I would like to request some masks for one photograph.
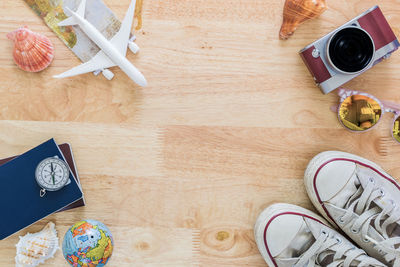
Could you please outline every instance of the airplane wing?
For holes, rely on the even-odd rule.
[[[99,51],[92,59],[65,72],[58,75],[52,76],[55,78],[62,78],[69,77],[94,71],[104,69],[115,66],[117,65],[102,51]]]
[[[121,54],[125,56],[127,51],[127,48],[131,31],[131,29],[133,21],[136,2],[136,0],[132,0],[130,5],[126,14],[121,24],[121,26],[119,30],[110,40],[110,41],[113,45]]]

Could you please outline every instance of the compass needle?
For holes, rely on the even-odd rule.
[[[51,173],[53,185],[55,185],[55,176],[53,164],[51,161]]]

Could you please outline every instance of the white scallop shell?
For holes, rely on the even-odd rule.
[[[43,228],[42,231],[32,234],[29,233],[22,237],[21,236],[17,246],[17,253],[15,259],[16,263],[16,267],[34,267],[50,258],[52,258],[59,247],[57,233],[54,223],[50,222]]]

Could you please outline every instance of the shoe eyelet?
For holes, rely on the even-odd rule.
[[[359,232],[359,230],[355,229],[351,228],[353,229],[350,229],[353,234],[358,234]]]
[[[338,237],[336,237],[336,242],[337,240],[338,244],[342,243],[342,239]]]
[[[380,189],[381,198],[382,197],[386,196],[385,195],[385,193],[383,189]]]
[[[396,202],[395,204],[394,200],[391,199],[389,200],[394,208],[396,207]]]
[[[375,183],[375,182],[374,178],[370,177],[369,180],[369,182],[373,183],[374,185]]]
[[[326,230],[322,229],[321,232],[323,235],[328,235],[328,232]]]
[[[364,237],[363,239],[362,237],[362,241],[365,243],[369,243],[370,241],[370,240]]]
[[[339,222],[340,224],[344,224],[346,222],[343,220],[343,216],[341,217],[339,217]]]

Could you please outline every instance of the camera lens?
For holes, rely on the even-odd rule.
[[[338,31],[331,39],[329,44],[328,55],[333,65],[340,70],[345,72],[352,73],[360,71],[367,67],[372,59],[374,52],[374,47],[373,42],[370,36],[364,31],[358,28],[350,27]]]

